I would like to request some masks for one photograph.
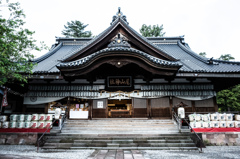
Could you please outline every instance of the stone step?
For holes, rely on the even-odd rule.
[[[52,133],[45,135],[49,138],[42,149],[47,150],[51,150],[64,149],[68,150],[89,149],[118,150],[116,149],[127,150],[131,149],[142,150],[197,150],[194,144],[189,135],[191,133],[180,133],[176,126],[172,120],[150,120],[146,119],[136,120],[132,119],[128,120],[124,119],[100,119],[98,120],[67,120],[63,127],[60,133]]]
[[[47,143],[64,143],[62,142],[67,143],[115,143],[122,144],[135,143],[139,143],[137,144],[142,143],[192,143],[192,141],[191,139],[179,140],[174,139],[176,140],[171,139],[173,140],[167,140],[163,139],[159,140],[149,140],[145,139],[144,141],[144,139],[136,140],[131,139],[111,140],[107,139],[103,140],[96,139],[88,140],[82,140],[84,139],[76,140],[72,140],[56,139],[48,139]]]
[[[71,147],[104,147],[114,147],[115,144],[115,147],[195,147],[195,144],[193,143],[130,143],[126,144],[118,143],[45,143],[44,147],[45,146],[55,146],[57,148],[61,149],[65,148],[67,149]]]
[[[196,147],[86,147],[88,148],[84,147],[70,147],[66,149],[69,150],[79,150],[83,149],[82,150],[86,149],[91,150],[171,150],[188,151],[195,151],[199,149]],[[52,150],[53,152],[57,150],[57,151],[60,149],[54,146],[45,146],[41,148],[44,150],[46,150],[51,152]],[[62,148],[65,149],[67,148]]]
[[[125,139],[132,138],[137,139],[146,138],[150,139],[167,138],[178,138],[189,137],[190,133],[175,133],[169,134],[171,133],[159,134],[148,134],[150,133],[142,134],[72,134],[68,133],[64,134],[63,133],[59,134],[47,134],[44,136],[49,136],[54,138],[87,138],[91,139],[95,138],[100,139],[106,138],[108,139],[112,139],[127,138]]]
[[[108,133],[117,134],[127,134],[125,135],[130,134],[151,134],[149,133],[154,134],[164,133],[174,134],[178,132],[177,129],[175,132],[174,130],[172,131],[166,130],[168,131],[133,131],[129,132],[125,131],[114,131],[116,130],[112,131],[94,131],[96,132],[90,131],[85,130],[87,131],[82,130],[84,131],[80,131],[76,130],[78,131],[71,131],[71,134],[80,134],[78,133],[85,134],[99,134],[97,135],[106,134],[110,134]],[[70,134],[69,131],[70,130],[62,130],[62,134]]]
[[[125,130],[133,131],[138,130],[136,131],[142,130],[146,130],[150,131],[155,130],[179,130],[174,127],[151,127],[141,128],[137,128],[137,129],[133,127],[127,127],[123,126],[125,127],[94,127],[96,128],[92,127],[87,127],[89,128],[81,127],[65,127],[61,129],[64,130],[95,130],[93,131],[100,130],[107,130],[105,131],[112,130],[123,130],[127,131]]]
[[[64,128],[65,127],[121,127],[123,126],[128,127],[132,127],[136,128],[141,127],[175,127],[177,126],[171,123],[169,124],[150,124],[144,123],[146,124],[100,124],[96,125],[84,124],[85,125],[77,124],[66,124],[62,127]]]
[[[99,123],[97,124],[106,123],[157,123],[161,124],[162,122],[162,124],[167,123],[171,123],[174,121],[170,120],[163,121],[159,120],[149,120],[141,121],[137,120],[131,121],[126,121],[112,120],[113,121],[109,120],[108,121],[106,120],[93,121],[91,120],[77,120],[73,121],[69,120],[64,122],[67,123],[81,123],[79,124],[83,123],[81,124],[88,123],[92,124]]]
[[[142,141],[158,141],[165,140],[169,141],[174,140],[172,141],[176,140],[180,141],[185,140],[190,140],[190,137],[186,136],[171,136],[149,137],[134,137],[136,138],[130,137],[101,137],[97,138],[85,137],[81,137],[65,136],[67,137],[61,136],[51,136],[51,138],[48,137],[49,142],[50,141],[53,140],[58,141],[58,140],[62,142],[72,141],[85,140],[92,140],[99,141],[106,140],[112,140],[116,141],[121,140],[125,140]]]
[[[117,118],[119,119],[108,118],[110,119],[106,119],[94,120],[96,119],[90,120],[76,120],[68,119],[64,122],[66,123],[75,122],[79,123],[84,122],[82,123],[87,122],[98,123],[98,122],[102,123],[100,122],[138,122],[136,123],[141,122],[163,122],[161,123],[168,122],[172,122],[172,120],[170,119],[161,120],[159,119],[143,119],[145,120],[137,119],[123,119]]]

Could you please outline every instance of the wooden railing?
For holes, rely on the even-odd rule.
[[[195,142],[196,146],[196,147],[200,148],[200,152],[204,152],[202,150],[202,148],[206,148],[206,147],[203,141],[199,136],[194,130],[191,126],[184,117],[183,119],[182,117],[182,119],[178,117],[176,113],[173,111],[172,112],[173,118],[176,122],[178,124],[178,128],[180,132],[182,125],[182,121],[183,121],[187,124],[191,131],[191,133],[192,131],[194,135],[197,140],[196,144]]]
[[[46,133],[50,128],[51,130],[51,128],[53,125],[57,120],[54,120],[52,123],[47,129],[40,137],[37,141],[37,153],[39,151],[39,147],[44,145],[47,139],[45,139],[43,138]]]
[[[47,129],[39,138],[37,141],[37,153],[39,151],[39,147],[42,147],[45,143],[47,139],[48,138],[44,138],[44,136],[47,132],[53,125],[57,120],[54,120],[52,123]],[[66,118],[66,110],[65,113],[62,118],[62,122],[59,124],[61,124],[60,127],[60,132],[61,130]]]

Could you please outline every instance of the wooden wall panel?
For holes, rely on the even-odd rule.
[[[169,97],[161,97],[163,98],[151,99],[150,102],[152,108],[169,107],[170,103],[169,102]]]
[[[133,100],[133,107],[136,108],[147,108],[147,99],[143,99],[135,98]]]
[[[196,107],[196,112],[207,112],[205,113],[210,112],[215,112],[215,108],[213,107]]]
[[[134,108],[134,113],[133,117],[147,117],[147,108]]]
[[[106,118],[106,109],[92,109],[92,114],[93,118]]]
[[[154,117],[161,117],[159,118],[164,117],[169,117],[170,118],[171,117],[170,112],[170,111],[169,107],[164,107],[160,108],[152,108],[151,112],[151,116]]]
[[[195,107],[214,107],[214,103],[213,99],[215,98],[212,98],[208,99],[199,101],[195,101]]]

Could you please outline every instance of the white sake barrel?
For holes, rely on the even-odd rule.
[[[9,128],[9,122],[8,121],[4,121],[3,123],[2,121],[2,128]]]
[[[25,115],[23,114],[19,114],[17,117],[17,121],[19,122],[23,122],[25,117]]]
[[[39,121],[38,128],[41,129],[45,128],[45,122],[43,121]]]
[[[209,115],[208,114],[204,114],[203,116],[202,114],[202,119],[204,122],[208,122],[209,120]]]
[[[221,121],[225,121],[226,119],[226,114],[219,114],[219,120]]]
[[[219,128],[219,122],[217,121],[211,121],[211,127],[215,128]]]
[[[32,115],[28,114],[29,115],[25,115],[25,120],[24,118],[25,122],[28,122],[32,120]]]
[[[189,117],[189,121],[192,122],[195,120],[194,115],[195,114],[190,114]]]
[[[52,121],[46,121],[45,124],[45,128],[49,128],[51,126],[52,128],[51,123],[52,125]]]
[[[226,128],[226,121],[219,121],[219,127],[222,128]]]
[[[24,122],[24,128],[31,128],[31,126],[32,122],[28,121],[26,122]]]
[[[233,119],[233,115],[231,114],[226,114],[226,121],[232,121]]]
[[[202,126],[201,122],[196,122],[196,128],[201,128]]]
[[[4,115],[0,115],[0,122],[4,122],[7,121],[8,116]]]
[[[9,127],[10,128],[16,128],[17,122],[13,121],[11,121]]]
[[[195,122],[190,122],[190,126],[193,128],[196,128],[196,122],[194,121]]]
[[[31,124],[31,128],[35,129],[38,128],[38,121],[34,120],[36,121],[32,121]]]
[[[11,114],[10,117],[10,121],[16,121],[17,119],[17,115],[15,114]]]
[[[200,121],[202,118],[201,119],[201,114],[196,114],[195,119],[196,121]]]
[[[47,114],[46,117],[46,121],[52,121],[53,117],[53,115],[51,114]]]
[[[40,114],[39,117],[39,121],[45,121],[46,115],[44,114]]]
[[[234,126],[234,122],[232,121],[227,121],[226,124],[227,128],[233,128]]]
[[[32,114],[32,119],[30,120],[34,121],[38,121],[39,117],[39,115],[37,114]]]
[[[211,126],[210,122],[203,122],[202,125],[203,128],[211,128]]]
[[[210,119],[213,121],[218,121],[219,120],[218,115],[219,114],[214,114],[216,113],[210,115]]]
[[[240,128],[240,121],[234,121],[234,124],[235,128]]]
[[[21,122],[17,122],[16,128],[23,128],[24,126],[24,122],[20,121]]]
[[[240,121],[240,115],[235,115],[235,120]]]

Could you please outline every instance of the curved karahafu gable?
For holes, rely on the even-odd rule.
[[[166,51],[162,50],[156,46],[154,45],[145,38],[143,37],[133,29],[129,26],[126,20],[126,16],[123,16],[121,12],[118,12],[116,16],[113,17],[113,20],[110,27],[108,28],[100,34],[91,40],[83,47],[78,50],[75,51],[75,53],[68,56],[64,59],[64,62],[74,61],[80,59],[100,50],[105,49],[107,45],[111,42],[112,38],[113,38],[120,33],[126,37],[132,48],[148,53],[148,54],[164,60],[173,61],[177,61],[176,59],[169,55]]]
[[[57,68],[66,76],[77,76],[85,74],[90,72],[104,64],[108,63],[115,66],[119,68],[125,65],[131,64],[135,64],[147,71],[152,70],[151,72],[154,74],[163,75],[174,75],[182,65],[175,61],[170,61],[164,60],[148,54],[139,50],[132,48],[130,44],[129,45],[129,40],[125,36],[119,33],[112,38],[110,44],[108,44],[107,48],[103,49],[92,54],[77,60],[68,62],[63,62],[57,65]]]

